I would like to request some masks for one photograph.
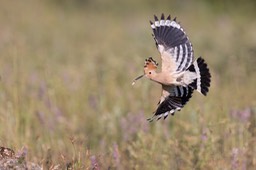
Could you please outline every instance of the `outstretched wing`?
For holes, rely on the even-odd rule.
[[[158,107],[154,113],[153,117],[152,117],[147,120],[152,121],[155,119],[159,120],[163,115],[165,120],[169,114],[170,114],[174,115],[175,111],[180,111],[189,100],[192,96],[193,90],[191,87],[187,86],[188,87],[180,86],[176,86],[172,85],[174,86],[163,86],[163,90],[162,94]]]
[[[193,50],[192,45],[183,29],[180,25],[180,24],[176,22],[176,18],[175,17],[172,21],[170,15],[165,19],[164,15],[163,13],[159,22],[159,20],[155,15],[154,17],[155,21],[154,22],[150,21],[151,27],[153,29],[153,33],[152,35],[154,38],[158,49],[161,54],[162,62],[162,72],[181,72],[185,70],[192,64],[193,60]]]

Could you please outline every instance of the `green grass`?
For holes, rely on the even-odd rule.
[[[0,146],[9,147],[17,151],[24,146],[28,148],[27,160],[38,163],[46,168],[60,164],[62,169],[68,166],[75,169],[93,169],[94,163],[102,169],[183,169],[253,169],[256,165],[255,131],[256,115],[255,67],[256,63],[256,28],[254,4],[234,2],[226,3],[202,1],[190,2],[183,1],[173,2],[165,1],[161,3],[157,1],[128,1],[121,2],[113,0],[108,3],[100,0],[96,1],[37,1],[27,0],[26,4],[20,1],[0,1]],[[131,86],[132,80],[143,71],[144,59],[151,56],[160,62],[159,54],[155,47],[148,20],[153,19],[154,14],[160,15],[162,12],[176,16],[186,31],[193,45],[196,57],[202,55],[209,65],[212,75],[212,82],[209,95],[204,97],[196,93],[183,110],[163,121],[149,123],[145,120],[152,115],[160,96],[160,86],[145,79],[139,81],[135,86]]]

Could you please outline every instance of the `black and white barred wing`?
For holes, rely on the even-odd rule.
[[[164,15],[162,14],[160,21],[156,16],[154,16],[155,20],[154,22],[150,21],[151,27],[153,30],[153,34],[152,34],[155,40],[157,48],[161,54],[162,62],[162,71],[176,72],[180,72],[184,71],[192,64],[193,60],[193,49],[188,37],[187,36],[180,24],[176,22],[176,18],[175,17],[172,21],[170,15],[165,19]]]
[[[174,115],[175,111],[180,111],[189,100],[192,96],[193,90],[191,87],[187,86],[188,87],[180,86],[176,86],[172,85],[174,86],[163,86],[162,96],[161,97],[158,107],[154,113],[153,117],[149,118],[148,121],[152,121],[155,119],[159,120],[160,118],[164,117],[165,120],[169,114]]]

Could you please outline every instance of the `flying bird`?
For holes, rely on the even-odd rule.
[[[151,57],[145,60],[144,67],[144,74],[138,77],[132,82],[133,86],[137,80],[143,77],[145,77],[153,81],[162,85],[162,91],[159,103],[157,108],[152,117],[147,120],[151,122],[156,119],[158,120],[162,118],[166,119],[169,114],[174,115],[175,111],[180,111],[189,100],[192,96],[194,90],[206,96],[209,90],[211,79],[211,75],[206,63],[204,59],[200,57],[194,60],[194,53],[192,45],[189,39],[184,30],[176,20],[176,16],[172,21],[170,15],[165,19],[164,13],[162,14],[160,20],[154,15],[154,22],[150,21],[150,24],[153,31],[152,35],[155,41],[157,48],[160,53],[162,62],[161,65],[161,72],[157,72],[158,63]]]

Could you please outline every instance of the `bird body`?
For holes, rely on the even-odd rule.
[[[166,118],[170,114],[174,115],[175,111],[180,111],[183,106],[188,102],[191,97],[194,90],[197,90],[200,94],[206,95],[209,90],[210,85],[210,81],[211,76],[208,67],[204,60],[200,57],[194,61],[194,52],[190,41],[180,24],[176,22],[176,17],[172,21],[169,14],[166,20],[163,13],[160,20],[154,15],[155,20],[154,22],[150,21],[150,24],[153,31],[153,35],[157,48],[161,55],[162,65],[161,72],[157,72],[158,63],[151,57],[145,60],[144,67],[144,74],[135,79],[133,83],[137,80],[144,76],[148,78],[153,81],[162,85],[162,92],[159,103],[158,102],[158,107],[154,113],[153,117],[148,120],[152,121],[156,118],[157,120],[162,117]]]

